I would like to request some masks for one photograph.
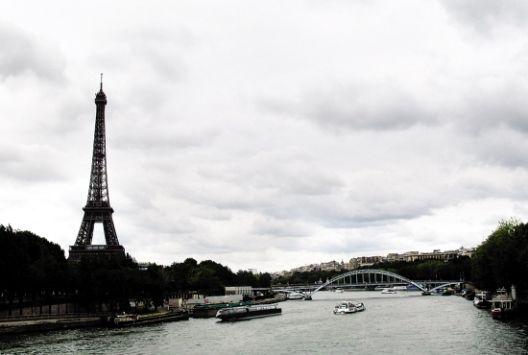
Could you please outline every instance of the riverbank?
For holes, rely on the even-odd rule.
[[[102,326],[104,323],[104,318],[108,314],[80,314],[76,315],[66,315],[47,317],[32,317],[16,318],[0,320],[0,334],[12,334],[32,332],[38,332],[63,329],[71,329]]]
[[[25,317],[6,319],[0,320],[0,335],[40,332],[65,329],[75,329],[91,327],[112,327],[135,326],[172,321],[187,320],[189,316],[188,312],[183,310],[166,310],[164,309],[154,312],[139,314],[125,314],[117,315],[110,313],[84,314],[75,314],[55,316],[35,317]]]

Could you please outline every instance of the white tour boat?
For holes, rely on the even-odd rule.
[[[392,289],[396,291],[406,291],[408,290],[407,286],[393,286]]]
[[[366,309],[363,303],[361,302],[357,302],[359,303],[355,303],[355,307],[357,312],[360,312],[365,310]]]
[[[334,307],[333,313],[336,314],[346,314],[360,312],[365,310],[366,309],[363,303],[359,302],[347,301],[342,301],[342,302]]]
[[[303,293],[297,292],[292,291],[287,293],[287,299],[290,300],[299,300],[303,299],[305,295]]]

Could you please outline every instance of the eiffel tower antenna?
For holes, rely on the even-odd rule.
[[[124,249],[119,243],[112,216],[114,211],[110,204],[108,184],[106,150],[105,115],[105,107],[107,103],[106,96],[102,89],[102,74],[101,72],[100,90],[96,95],[95,99],[96,109],[96,114],[92,161],[90,180],[86,205],[83,209],[84,214],[78,234],[74,245],[70,247],[69,260],[80,260],[83,255],[115,255],[124,256]],[[102,223],[105,237],[106,245],[92,245],[93,232],[95,223]]]

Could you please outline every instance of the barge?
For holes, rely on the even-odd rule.
[[[112,327],[124,327],[142,325],[170,321],[189,320],[189,314],[187,311],[177,310],[170,310],[168,311],[151,313],[143,314],[129,314],[125,313],[121,314],[117,314],[113,316],[107,318],[107,324]]]
[[[255,304],[251,301],[241,301],[237,302],[214,303],[200,304],[196,304],[190,309],[190,313],[191,317],[196,318],[208,318],[215,317],[220,309],[223,309],[244,306],[249,306]]]
[[[264,317],[275,315],[280,315],[282,311],[277,304],[263,304],[261,305],[256,305],[226,308],[218,310],[216,317],[223,321],[233,321],[249,319]]]

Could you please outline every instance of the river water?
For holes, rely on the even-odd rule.
[[[395,295],[383,295],[376,291],[358,291],[344,293],[322,292],[316,293],[312,301],[289,301],[280,303],[282,315],[237,322],[222,323],[214,319],[197,319],[124,329],[89,329],[57,331],[0,338],[0,353],[6,354],[220,354],[388,354],[528,354],[528,325],[513,321],[505,322],[492,319],[487,311],[476,309],[471,302],[456,296],[422,296],[416,292],[401,292]],[[332,311],[335,304],[346,299],[365,302],[366,312],[346,315],[334,315]]]

